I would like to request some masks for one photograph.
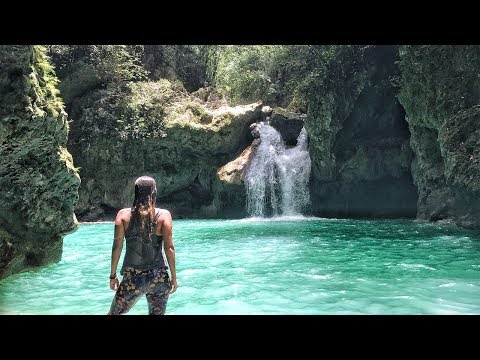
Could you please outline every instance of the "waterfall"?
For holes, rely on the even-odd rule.
[[[245,175],[245,182],[247,198],[247,212],[249,216],[256,217],[287,215],[301,215],[310,201],[308,185],[311,167],[311,162],[307,147],[307,133],[303,127],[297,139],[297,145],[293,147],[287,147],[280,134],[276,129],[267,124],[258,123],[255,130],[259,133],[260,141],[255,150]]]

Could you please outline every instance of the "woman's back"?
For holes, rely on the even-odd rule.
[[[127,226],[125,231],[126,251],[121,272],[123,274],[126,268],[130,268],[146,270],[161,267],[166,267],[166,263],[163,255],[162,248],[163,243],[162,236],[156,234],[156,227],[157,221],[163,210],[155,207],[155,215],[153,218],[151,226],[138,224],[132,221],[132,216],[130,216],[130,220],[125,225]]]

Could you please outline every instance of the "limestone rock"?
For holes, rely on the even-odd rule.
[[[177,84],[164,80],[153,82],[127,83],[123,89],[113,87],[97,91],[79,99],[72,109],[72,134],[69,146],[80,169],[82,184],[79,190],[80,198],[76,212],[80,219],[112,218],[116,210],[130,205],[133,198],[133,183],[138,176],[146,174],[157,180],[157,205],[170,208],[173,217],[197,217],[204,213],[201,209],[210,205],[215,195],[213,190],[218,168],[236,158],[240,152],[252,142],[249,125],[261,119],[262,102],[232,107],[216,98],[210,102],[207,90],[198,91],[193,95],[189,94]]]
[[[61,259],[64,235],[75,230],[79,226],[73,211],[78,199],[79,175],[73,164],[72,158],[66,148],[68,129],[67,115],[55,91],[55,77],[42,48],[37,46],[0,46],[0,138],[0,227],[0,278],[37,266],[45,265]]]

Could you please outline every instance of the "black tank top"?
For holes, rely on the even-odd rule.
[[[130,219],[130,223],[125,232],[126,247],[126,251],[121,270],[122,276],[127,268],[132,268],[142,270],[147,270],[164,267],[167,268],[163,253],[163,239],[161,235],[156,235],[155,230],[151,236],[151,240],[137,227],[129,226],[133,223]],[[155,228],[158,217],[162,214],[163,210],[157,208],[153,221],[152,227]]]

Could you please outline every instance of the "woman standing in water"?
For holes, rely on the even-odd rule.
[[[161,315],[165,314],[168,296],[176,291],[177,287],[175,260],[175,252],[172,234],[172,220],[170,212],[165,209],[156,208],[156,184],[153,178],[146,176],[141,176],[135,182],[135,195],[132,207],[121,209],[116,216],[111,261],[110,288],[116,292],[108,315],[118,315],[127,313],[142,295],[146,295],[149,315]],[[121,271],[123,278],[120,283],[117,274],[117,267],[122,251],[124,239],[126,240],[126,251]],[[164,253],[168,263],[168,267],[165,261]],[[170,269],[170,276],[167,270]]]

